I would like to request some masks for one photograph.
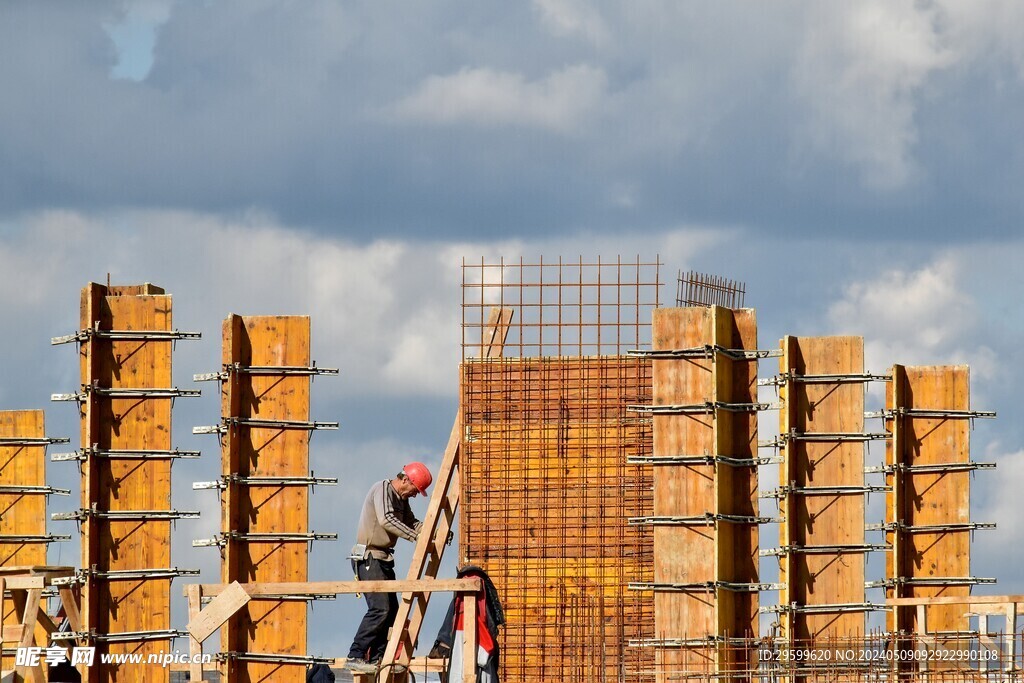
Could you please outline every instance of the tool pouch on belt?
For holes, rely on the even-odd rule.
[[[360,580],[356,563],[364,560],[368,554],[368,550],[366,544],[357,544],[353,546],[349,558],[351,560],[354,572],[354,580],[358,582]],[[355,595],[356,599],[361,599],[361,593],[356,593]]]

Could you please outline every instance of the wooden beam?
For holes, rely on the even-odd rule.
[[[1013,595],[996,596],[984,595],[950,596],[925,597],[891,598],[886,600],[886,604],[891,606],[946,605],[963,605],[1004,604],[1008,603],[1019,604],[1024,604],[1024,595],[1017,594]]]
[[[190,634],[189,639],[190,662],[188,668],[190,683],[203,683],[203,668],[201,658],[203,653],[202,642],[206,638],[200,639]],[[200,585],[193,584],[186,587],[186,592],[188,599],[189,626],[200,617],[202,593]]]
[[[430,579],[408,580],[295,582],[246,584],[238,584],[250,597],[267,594],[297,596],[331,594],[346,594],[392,592],[413,592],[417,593],[448,592],[462,593],[482,590],[481,579],[474,577],[457,579]],[[229,589],[230,585],[220,584],[200,584],[204,596],[217,596]],[[191,586],[185,586],[186,595]]]
[[[81,615],[79,609],[78,602],[72,588],[68,586],[59,586],[59,591],[60,599],[70,626],[73,632],[80,632],[82,627]]]
[[[186,627],[192,638],[201,643],[205,640],[234,614],[251,600],[250,596],[238,582],[233,582],[217,596],[203,609],[198,614],[190,615],[190,620]],[[189,604],[191,609],[193,605],[193,595],[196,591],[189,585]]]
[[[464,639],[463,662],[462,683],[477,683],[477,668],[476,664],[478,643],[477,622],[477,599],[475,594],[463,596],[463,629]]]

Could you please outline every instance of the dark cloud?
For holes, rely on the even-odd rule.
[[[895,9],[880,18],[920,27],[891,58],[883,37],[856,34],[856,23],[794,6],[759,12],[727,3],[703,10],[653,2],[623,8],[547,0],[531,6],[517,3],[346,6],[331,2],[176,3],[158,34],[152,71],[142,83],[109,78],[118,54],[103,25],[118,18],[117,4],[12,3],[2,9],[0,56],[10,66],[0,76],[9,103],[0,114],[0,206],[8,211],[59,206],[88,209],[116,206],[176,208],[218,212],[261,209],[312,229],[364,238],[380,234],[535,235],[579,229],[652,231],[689,221],[754,225],[781,234],[835,235],[854,230],[883,238],[897,231],[957,238],[957,224],[970,220],[975,230],[996,236],[1016,230],[1024,211],[1018,192],[1022,138],[1014,131],[1024,92],[1012,59],[989,55],[981,61],[967,47],[948,58],[939,43],[957,37],[927,9]],[[498,89],[513,83],[512,113],[482,110],[471,87],[452,79],[467,69],[485,70]],[[458,110],[449,122],[428,114],[397,116],[399,104],[420,93],[432,77],[451,86],[434,106]],[[572,73],[596,73],[601,79],[590,100],[574,103]]]

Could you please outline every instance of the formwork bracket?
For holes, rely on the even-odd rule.
[[[243,374],[257,376],[309,376],[314,377],[320,375],[338,375],[340,371],[336,368],[329,368],[319,367],[314,364],[307,366],[258,366],[244,365],[240,363],[224,364],[222,372],[195,374],[192,381],[226,381],[234,374]]]
[[[110,450],[93,447],[79,450],[71,453],[55,453],[51,455],[51,462],[74,461],[84,461],[91,457],[111,459],[140,460],[187,459],[200,458],[201,451],[190,451],[174,449],[170,450],[156,450],[150,449],[140,450]]]
[[[40,437],[36,438],[26,437],[0,437],[0,447],[42,446],[54,444],[70,443],[70,438],[66,437]]]
[[[871,552],[892,550],[892,546],[883,544],[836,544],[832,545],[800,546],[796,545],[783,546],[775,548],[762,549],[758,553],[763,557],[778,557],[797,554],[862,554]]]
[[[154,341],[176,341],[182,339],[201,339],[201,332],[184,332],[176,330],[171,331],[163,330],[142,331],[134,330],[100,330],[98,320],[94,327],[81,330],[73,334],[51,338],[51,345],[57,345],[75,342],[85,342],[93,338],[109,341],[139,341],[143,342]]]

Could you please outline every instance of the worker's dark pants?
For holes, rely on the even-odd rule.
[[[365,659],[372,662],[382,657],[387,645],[388,631],[395,619],[398,608],[397,593],[364,593],[368,609],[359,626],[347,657]],[[394,561],[383,561],[371,557],[362,561],[353,561],[354,570],[360,581],[383,580],[395,580]]]

